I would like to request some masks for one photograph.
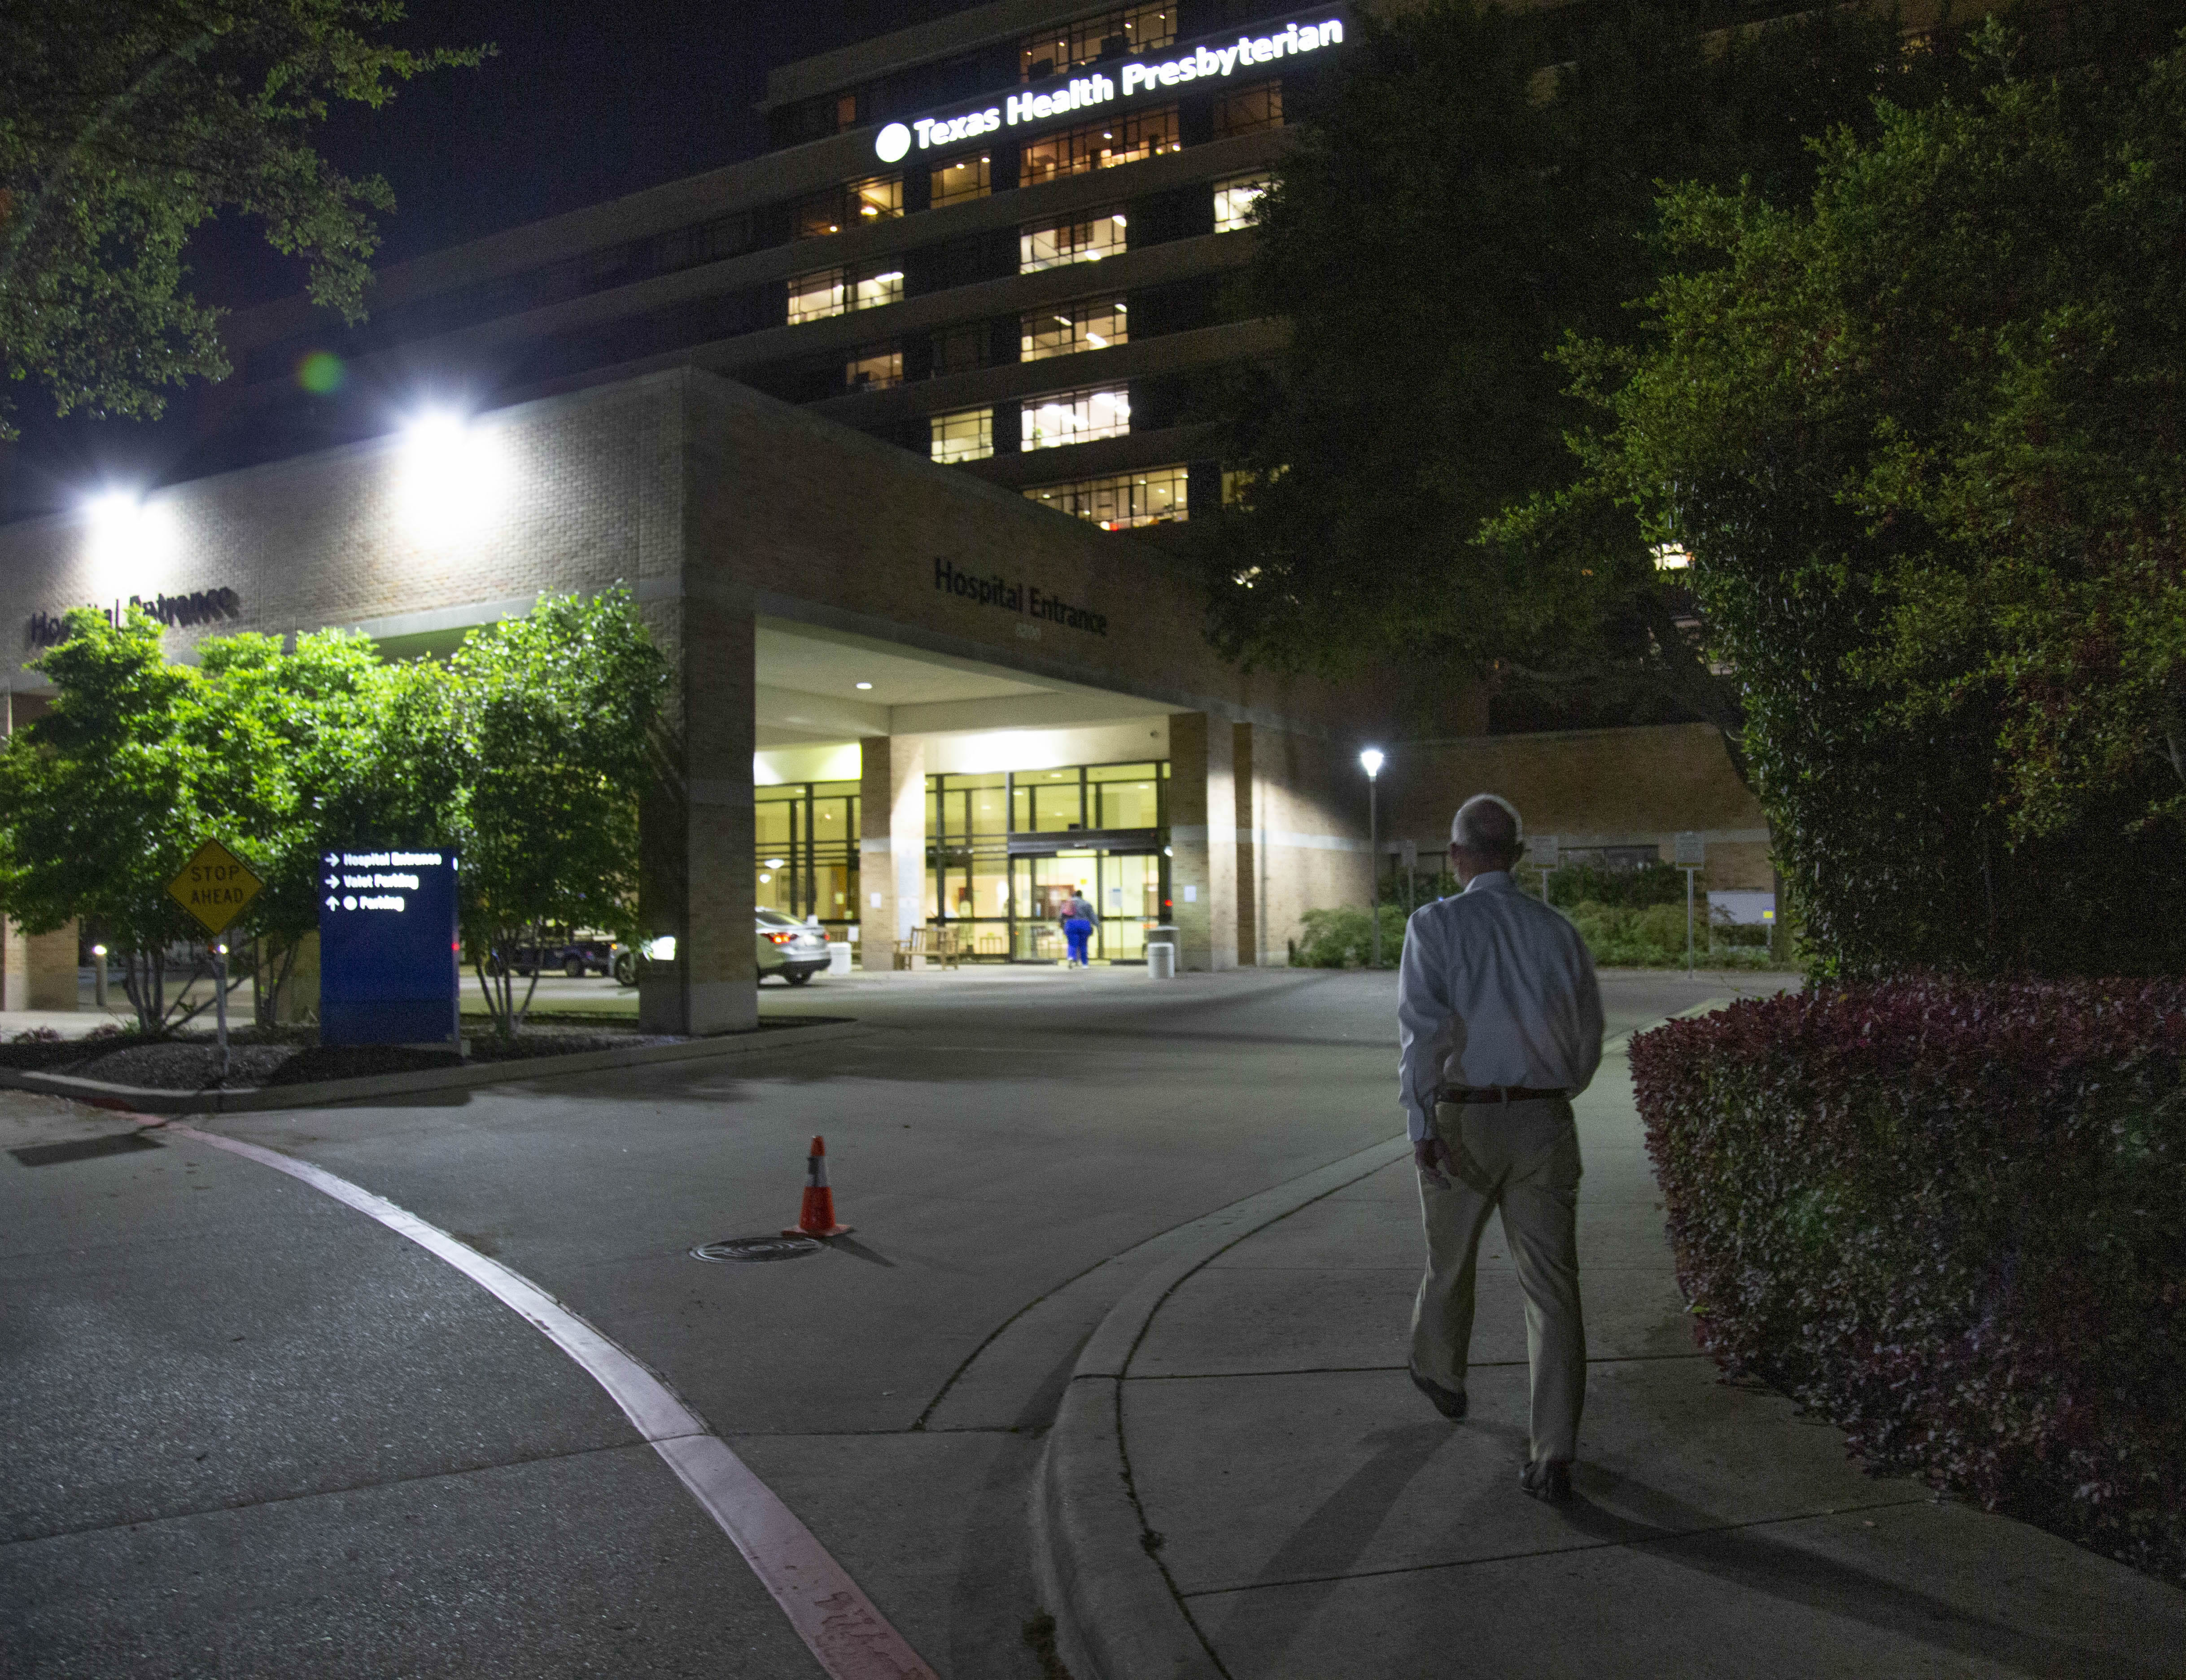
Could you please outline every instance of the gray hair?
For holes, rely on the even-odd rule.
[[[1451,824],[1451,843],[1486,855],[1514,858],[1522,850],[1523,831],[1522,819],[1509,802],[1493,793],[1480,793],[1466,800],[1457,811]]]

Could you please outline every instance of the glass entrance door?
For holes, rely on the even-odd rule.
[[[1060,960],[1066,949],[1058,917],[1073,893],[1081,894],[1094,906],[1098,921],[1090,949],[1092,955],[1111,960],[1143,960],[1146,932],[1160,921],[1162,857],[1157,853],[1106,853],[1086,850],[1013,859],[1011,899],[1018,913],[1012,955],[1020,960]]]

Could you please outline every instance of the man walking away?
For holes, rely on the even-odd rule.
[[[1531,1399],[1529,1457],[1520,1480],[1525,1492],[1553,1504],[1567,1500],[1584,1392],[1586,1358],[1575,1245],[1575,1208],[1581,1166],[1571,1103],[1598,1069],[1604,1023],[1592,958],[1570,921],[1516,887],[1510,872],[1522,852],[1520,817],[1505,800],[1485,793],[1466,801],[1454,818],[1449,857],[1462,892],[1419,909],[1410,920],[1399,977],[1400,1086],[1419,1173],[1428,1262],[1415,1305],[1410,1358],[1411,1380],[1448,1418],[1463,1418],[1478,1245],[1490,1211],[1498,1209],[1525,1296]]]

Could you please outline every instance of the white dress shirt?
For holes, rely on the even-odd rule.
[[[1414,1142],[1430,1137],[1436,1090],[1448,1086],[1561,1089],[1575,1096],[1590,1083],[1600,1060],[1604,1017],[1592,959],[1575,927],[1561,914],[1517,888],[1507,871],[1476,875],[1462,893],[1421,907],[1410,917],[1399,976],[1400,1093]]]

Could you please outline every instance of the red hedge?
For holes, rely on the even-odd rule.
[[[1967,983],[1925,980],[1740,1003],[1635,1037],[1630,1053],[1651,1153],[1664,1190],[1678,1269],[1702,1347],[1732,1373],[1762,1375],[1847,1429],[1853,1448],[1876,1469],[1911,1473],[2174,1579],[2186,1581],[2186,987],[2178,982]]]

